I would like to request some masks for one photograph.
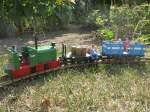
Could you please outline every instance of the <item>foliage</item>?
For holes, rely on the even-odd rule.
[[[100,16],[100,14],[99,10],[93,10],[89,12],[86,18],[86,20],[84,20],[84,23],[89,24],[95,24],[95,22],[96,20],[97,22],[96,17]]]
[[[103,26],[105,21],[103,19],[101,16],[98,16],[96,19],[96,24],[101,25],[99,26]]]
[[[137,41],[142,42],[147,45],[150,45],[150,34],[146,35],[139,35],[141,36],[136,39]]]
[[[56,0],[50,1],[52,0],[44,1],[38,0],[34,1],[28,0],[14,0],[16,1],[2,0],[4,1],[0,3],[0,11],[1,9],[0,18],[1,21],[0,26],[0,33],[7,33],[8,30],[8,32],[11,30],[15,32],[17,30],[19,34],[27,28],[32,28],[37,31],[46,30],[44,31],[49,30],[55,28],[58,26],[60,27],[64,27],[70,22],[72,14],[73,4],[68,0]]]
[[[100,40],[101,40],[101,41],[106,39],[107,40],[111,40],[113,38],[114,34],[113,30],[110,28],[109,24],[105,24],[108,23],[108,20],[103,18],[104,17],[98,16],[96,19],[96,24],[99,25],[100,28],[96,31],[96,38]]]
[[[132,8],[127,7],[129,6],[119,7],[112,7],[111,9],[110,16],[110,20],[112,24],[112,26],[115,32],[119,33],[120,38],[121,37],[125,37],[126,36],[130,38],[135,38],[132,36],[136,33],[140,33],[141,32],[143,27],[139,28],[138,26],[139,30],[140,31],[136,32],[137,31],[136,29],[138,28],[136,28],[140,21],[141,24],[141,20],[147,20],[148,18],[149,13],[147,12],[148,10],[145,6],[144,8],[141,4],[141,6],[136,6]],[[142,22],[141,26],[145,26],[144,24],[146,23]]]
[[[98,10],[99,11],[99,15],[100,15],[104,18],[106,19],[107,18],[108,20],[109,16],[111,5],[116,6],[118,6],[127,5],[129,8],[138,4],[139,5],[145,2],[147,2],[144,0],[74,0],[75,2],[75,22],[78,23],[78,22],[81,23],[85,23],[83,24],[87,23],[87,20],[89,24],[90,23],[89,21],[92,20],[91,22],[94,23],[93,22],[94,17],[93,15],[95,12],[95,10]],[[93,12],[93,14],[91,13]],[[92,17],[93,19],[91,19]],[[148,0],[147,1],[148,2]]]
[[[113,33],[111,30],[107,29],[98,29],[97,31],[97,35],[96,35],[98,39],[102,39],[102,40],[106,39],[107,40],[111,40],[112,39],[114,34]]]
[[[19,34],[23,32],[25,30],[29,28],[33,30],[34,31],[48,31],[61,28],[67,27],[68,24],[73,22],[76,23],[95,23],[96,19],[97,16],[101,16],[105,19],[109,19],[109,17],[112,23],[114,28],[112,28],[117,30],[117,32],[121,32],[121,37],[123,34],[123,32],[129,32],[122,29],[123,25],[120,23],[123,21],[126,23],[125,30],[130,29],[132,34],[133,30],[137,24],[139,19],[146,21],[147,16],[144,15],[148,11],[144,8],[149,6],[136,6],[136,4],[140,4],[144,2],[144,0],[135,0],[131,1],[127,0],[117,0],[119,1],[113,0],[114,1],[108,0],[50,0],[44,1],[38,0],[34,1],[28,0],[2,0],[2,2],[0,2],[0,35],[10,34],[15,33]],[[119,7],[115,7],[121,5],[125,6],[123,8]],[[113,4],[113,7],[111,7],[111,4]],[[123,5],[126,4],[126,6]],[[146,18],[144,19],[145,16]],[[121,28],[119,27],[122,26]]]
[[[96,17],[101,15],[106,17],[107,18],[109,17],[105,15],[109,15],[110,6],[111,6],[110,0],[99,0],[101,1],[97,0],[77,0],[76,4],[75,5],[75,17],[76,23],[89,24],[95,24]]]
[[[101,38],[101,36],[102,35],[98,33],[102,33],[103,29],[108,29],[115,33],[114,37],[125,39],[123,38],[127,37],[131,39],[135,39],[140,37],[143,35],[149,35],[149,31],[148,31],[150,27],[149,28],[150,24],[149,17],[150,15],[147,4],[142,4],[142,5],[131,7],[133,8],[129,8],[129,6],[125,5],[120,7],[116,6],[112,6],[110,11],[110,15],[109,20],[106,19],[102,17],[98,16],[96,20],[97,20],[96,23],[97,24],[100,26],[99,30],[97,30],[98,35],[101,35],[97,38]],[[102,36],[106,39],[113,39],[111,38],[105,38],[105,36]],[[147,38],[149,36],[143,36],[143,37]]]

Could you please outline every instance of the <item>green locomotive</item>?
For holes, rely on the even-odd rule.
[[[16,47],[14,46],[11,47],[13,48],[9,48],[9,64],[5,66],[5,68],[4,70],[6,74],[8,74],[15,79],[18,78],[22,77],[29,74],[34,73],[41,72],[47,69],[56,68],[60,66],[60,62],[58,58],[57,60],[57,49],[55,47],[55,43],[52,43],[51,46],[37,46],[37,39],[35,42],[35,47],[25,46],[24,45],[21,49],[21,52],[17,52]]]

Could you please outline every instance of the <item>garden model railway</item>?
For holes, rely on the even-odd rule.
[[[117,112],[150,112],[150,31],[149,33],[150,25],[150,9],[149,0],[46,0],[3,0],[0,4],[1,8],[0,19],[0,112],[108,112],[112,111]]]
[[[0,77],[0,87],[4,87],[5,86],[16,82],[20,80],[26,79],[32,77],[42,74],[54,71],[67,69],[71,68],[75,68],[89,66],[93,66],[97,67],[100,64],[120,64],[149,63],[150,61],[150,57],[145,57],[145,46],[144,44],[132,42],[127,39],[124,41],[119,40],[113,41],[103,41],[102,44],[102,51],[97,51],[95,47],[95,45],[90,46],[84,45],[72,46],[70,52],[67,52],[67,47],[66,45],[62,43],[62,54],[59,58],[57,55],[58,55],[56,47],[56,43],[51,43],[51,45],[49,46],[38,46],[38,42],[36,36],[35,37],[35,46],[33,47],[28,46],[24,46],[21,48],[21,52],[18,52],[16,47],[14,46],[8,49],[9,53],[9,62],[8,64],[4,66],[4,71],[6,75]]]
[[[94,67],[98,67],[99,64],[131,64],[144,63],[148,63],[149,65],[150,61],[150,58],[141,58],[141,60],[135,61],[125,62],[127,63],[123,62],[115,62],[112,60],[107,61],[105,60],[106,61],[101,61],[93,62],[89,63],[77,64],[72,65],[70,64],[63,66],[52,69],[47,70],[37,73],[39,72],[31,74],[30,74],[20,78],[15,79],[11,78],[10,77],[9,75],[1,76],[0,79],[0,88],[11,84],[21,80],[29,78],[40,75],[41,74],[52,72],[56,71],[61,70],[72,68],[79,67],[89,67],[87,66]]]

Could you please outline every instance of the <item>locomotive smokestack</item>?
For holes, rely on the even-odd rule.
[[[35,44],[35,49],[38,49],[38,42],[37,44],[38,40],[36,33],[34,34]]]

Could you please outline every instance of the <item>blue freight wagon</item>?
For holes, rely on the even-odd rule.
[[[144,48],[145,48],[144,44],[132,42],[129,42],[127,47],[125,50],[125,41],[103,41],[102,44],[102,55],[105,56],[111,57],[116,56],[116,57],[119,56],[144,56]]]

